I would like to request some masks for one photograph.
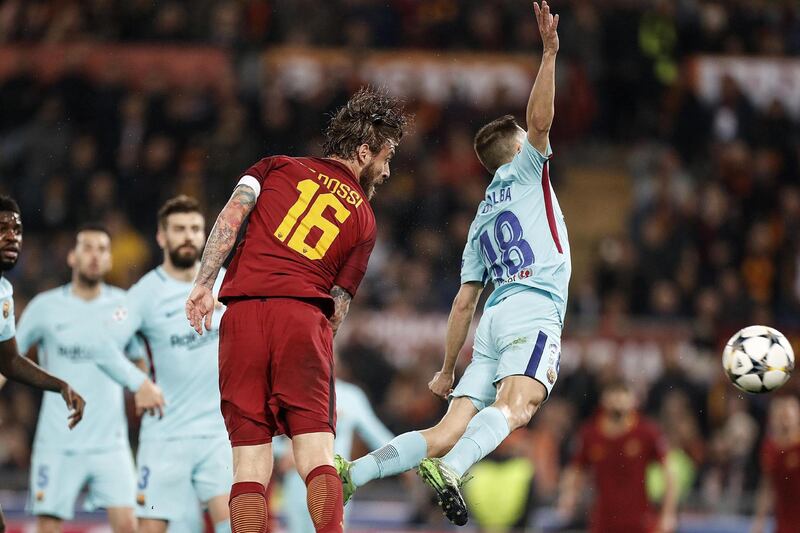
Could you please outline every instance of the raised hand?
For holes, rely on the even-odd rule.
[[[537,21],[543,44],[544,53],[557,53],[559,49],[559,38],[557,33],[557,29],[559,21],[559,15],[552,15],[550,11],[550,7],[547,1],[543,1],[541,6],[536,2],[533,3]]]
[[[192,326],[198,334],[203,335],[203,326],[210,332],[212,324],[212,317],[215,306],[215,300],[210,289],[201,285],[196,285],[193,289],[185,305],[186,316]]]

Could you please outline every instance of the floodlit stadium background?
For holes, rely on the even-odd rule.
[[[472,151],[471,137],[480,125],[504,113],[522,114],[538,63],[539,39],[531,4],[524,0],[426,0],[52,1],[0,0],[0,192],[14,194],[23,209],[25,240],[21,261],[11,274],[19,313],[32,295],[68,280],[65,257],[77,223],[100,219],[112,228],[115,267],[110,282],[126,287],[161,260],[154,240],[155,214],[162,200],[181,191],[200,198],[212,223],[243,169],[266,154],[318,155],[325,116],[362,83],[380,84],[405,97],[417,116],[415,134],[403,141],[393,162],[392,177],[374,199],[380,236],[367,276],[338,342],[338,352],[351,380],[365,388],[381,417],[396,433],[437,421],[445,406],[425,386],[440,363],[446,314],[458,286],[459,261],[466,231],[488,180]],[[800,5],[795,1],[552,0],[553,11],[561,14],[552,177],[569,226],[574,265],[560,376],[552,398],[527,429],[515,433],[493,458],[530,473],[513,492],[525,502],[526,516],[475,515],[472,523],[518,520],[534,532],[555,523],[552,506],[577,425],[594,411],[598,387],[608,378],[624,374],[634,384],[646,413],[662,425],[681,474],[683,531],[745,531],[759,476],[757,454],[769,398],[738,395],[720,372],[720,347],[735,330],[752,323],[773,324],[793,339],[800,330]],[[0,503],[20,525],[39,397],[24,386],[8,385],[0,393]],[[418,484],[391,479],[362,489],[354,506],[354,531],[386,531],[395,526],[447,529]],[[75,532],[103,522],[100,515],[83,514]],[[490,495],[497,485],[487,478],[481,486]],[[800,390],[797,376],[786,387]]]

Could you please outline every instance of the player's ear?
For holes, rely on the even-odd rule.
[[[75,257],[75,253],[74,249],[72,249],[68,252],[67,259],[67,263],[70,268],[74,268],[76,262]]]
[[[166,247],[166,238],[164,234],[163,227],[159,223],[158,228],[156,235],[156,240],[158,244],[161,249],[165,249]]]
[[[370,148],[368,144],[364,143],[358,147],[357,152],[357,157],[359,165],[364,165],[368,164],[370,160],[374,157]]]

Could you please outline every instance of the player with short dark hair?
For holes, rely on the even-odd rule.
[[[800,521],[800,508],[797,503],[800,496],[800,402],[795,395],[775,396],[771,403],[769,415],[769,433],[762,444],[760,461],[762,476],[756,500],[756,513],[752,533],[763,533],[766,529],[766,520],[770,510],[774,509],[775,523],[775,533],[787,533],[796,532]]]
[[[13,287],[2,274],[15,266],[20,255],[23,238],[23,228],[21,214],[18,204],[10,196],[0,195],[0,376],[43,390],[59,393],[67,405],[68,428],[74,428],[82,419],[85,403],[82,397],[73,390],[68,383],[50,374],[28,359],[20,355],[15,339],[16,333],[13,296]],[[0,509],[0,532],[5,529],[2,512]]]
[[[202,265],[186,307],[186,316],[198,332],[211,324],[214,301],[211,290],[215,277],[233,247],[241,225],[249,216],[249,225],[226,274],[219,298],[228,305],[220,330],[220,384],[222,407],[234,455],[235,482],[231,491],[230,508],[234,533],[264,532],[267,528],[265,487],[272,473],[272,437],[286,433],[291,439],[297,469],[308,488],[308,506],[317,532],[341,532],[343,516],[341,485],[333,465],[333,438],[336,424],[332,340],[364,275],[376,237],[375,219],[370,203],[377,185],[389,179],[391,159],[410,121],[400,102],[384,91],[364,87],[334,114],[325,133],[324,158],[275,156],[263,159],[246,170],[219,216],[206,245]]]
[[[114,337],[125,341],[137,334],[147,342],[149,357],[149,370],[163,391],[167,407],[163,417],[143,419],[137,455],[139,476],[136,511],[140,533],[162,533],[169,530],[196,529],[201,505],[208,509],[216,533],[229,533],[228,493],[232,478],[231,454],[220,409],[217,335],[219,321],[209,324],[209,335],[202,337],[186,325],[184,317],[184,302],[190,292],[199,268],[199,261],[205,237],[205,220],[198,202],[189,196],[180,195],[166,201],[158,212],[157,242],[163,253],[163,263],[146,274],[128,290],[124,312],[111,323]]]
[[[452,306],[447,325],[443,365],[428,385],[433,394],[451,400],[447,413],[433,428],[404,433],[377,450],[351,464],[336,457],[347,500],[358,487],[374,479],[390,476],[416,467],[424,482],[433,488],[448,519],[456,525],[465,525],[469,518],[461,489],[467,470],[498,447],[513,430],[526,426],[553,389],[559,371],[561,334],[566,312],[571,263],[566,225],[550,181],[550,130],[554,116],[555,68],[559,42],[557,33],[558,15],[552,15],[546,2],[533,4],[543,44],[541,63],[527,103],[525,131],[511,116],[503,116],[480,129],[473,144],[480,160],[493,175],[471,225],[462,257],[461,284]],[[472,360],[454,389],[456,363],[465,342],[481,295],[490,280],[495,288],[487,300],[475,336]]]
[[[115,533],[135,532],[136,524],[133,509],[135,502],[135,470],[128,440],[122,388],[134,391],[137,412],[160,412],[164,403],[161,391],[143,372],[116,350],[110,351],[97,342],[105,328],[106,319],[124,306],[125,291],[103,283],[112,263],[110,234],[102,224],[90,223],[80,227],[67,259],[73,275],[70,283],[42,293],[31,300],[19,321],[16,337],[20,352],[27,353],[35,348],[37,358],[46,369],[79,385],[89,400],[85,413],[86,422],[70,433],[60,424],[65,408],[53,395],[46,394],[42,402],[33,446],[30,484],[32,511],[37,517],[37,532],[48,533],[61,531],[63,520],[73,519],[75,502],[84,486],[89,486],[89,506],[107,510],[110,524]],[[128,355],[137,358],[144,357],[140,345],[136,344],[128,349]],[[117,348],[122,351],[128,343],[120,343]]]
[[[672,532],[676,525],[677,489],[673,475],[666,464],[667,444],[663,435],[657,426],[638,413],[636,397],[628,384],[616,379],[604,387],[601,396],[601,408],[597,415],[584,424],[578,435],[577,446],[571,465],[564,475],[559,508],[563,517],[572,517],[575,511],[586,474],[592,474],[595,490],[595,498],[590,520],[590,531],[597,533],[620,531],[631,533]],[[647,468],[654,463],[661,465],[664,471],[666,485],[660,517],[656,517],[649,503],[645,482]]]

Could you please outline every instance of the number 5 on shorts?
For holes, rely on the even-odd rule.
[[[285,242],[292,230],[296,228],[287,245],[292,249],[312,260],[318,260],[323,258],[340,231],[339,226],[322,216],[328,206],[334,209],[334,218],[341,224],[352,214],[338,199],[333,193],[327,193],[317,196],[307,213],[306,210],[319,189],[320,185],[312,180],[303,180],[296,185],[301,195],[288,212],[274,234],[281,242]],[[315,246],[310,245],[305,242],[311,230],[316,227],[323,231]],[[304,217],[298,222],[298,218],[305,212]]]

